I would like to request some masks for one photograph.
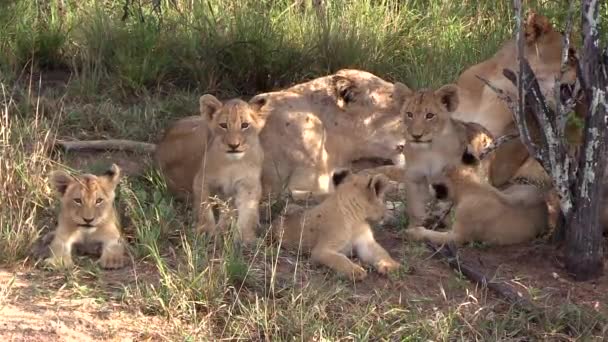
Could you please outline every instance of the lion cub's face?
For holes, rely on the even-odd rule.
[[[259,134],[265,123],[265,121],[259,113],[259,107],[264,104],[264,99],[260,99],[253,103],[248,103],[239,99],[232,99],[223,104],[218,99],[211,95],[207,94],[200,97],[200,108],[201,114],[206,122],[211,133],[211,144],[210,149],[225,154],[228,159],[235,160],[241,159],[250,148],[259,146]]]
[[[353,216],[357,216],[363,214],[366,220],[375,221],[379,221],[383,219],[386,209],[384,202],[385,198],[385,194],[390,185],[388,178],[383,175],[376,175],[354,174],[347,170],[334,173],[332,179],[336,188],[336,196],[343,199],[347,199],[344,204],[349,208],[356,211]]]
[[[413,92],[406,87],[400,87],[400,97],[403,104],[401,110],[406,129],[406,140],[411,144],[417,145],[428,144],[432,142],[434,137],[443,131],[447,121],[450,120],[450,113],[454,111],[458,104],[458,92],[457,85],[446,85],[435,91],[426,89]]]
[[[71,221],[78,227],[90,229],[95,228],[109,217],[112,209],[115,196],[115,189],[120,180],[120,170],[117,165],[113,164],[109,170],[101,176],[97,176],[90,174],[86,174],[78,177],[74,177],[63,171],[56,171],[52,173],[50,179],[53,187],[61,196],[61,216]]]

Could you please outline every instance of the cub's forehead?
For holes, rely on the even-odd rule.
[[[72,182],[68,188],[66,194],[74,196],[75,195],[80,195],[84,196],[93,195],[100,191],[103,191],[103,187],[102,180],[94,175],[87,174],[77,178]]]
[[[411,111],[418,111],[432,109],[436,109],[440,108],[439,101],[434,91],[430,89],[424,89],[417,91],[406,99],[404,107]]]
[[[233,99],[228,101],[223,105],[219,116],[225,120],[235,120],[247,118],[251,117],[251,109],[248,104],[244,101],[239,99]]]

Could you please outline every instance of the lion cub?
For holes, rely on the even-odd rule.
[[[462,122],[451,117],[459,102],[459,92],[458,87],[452,84],[445,85],[436,90],[424,89],[413,91],[399,83],[396,83],[397,100],[402,102],[401,111],[405,126],[404,130],[406,142],[403,151],[406,162],[406,168],[402,172],[402,176],[390,175],[399,171],[381,169],[391,178],[398,181],[403,181],[406,185],[406,209],[408,216],[410,228],[421,225],[427,217],[426,207],[432,197],[429,191],[427,179],[439,173],[447,165],[479,164],[477,170],[482,172],[487,169],[487,161],[478,162],[477,157],[485,147],[491,143],[492,138],[488,131],[478,124]]]
[[[531,240],[547,229],[548,225],[548,210],[543,193],[535,187],[530,185],[513,185],[504,190],[500,191],[488,184],[479,180],[476,174],[468,167],[447,166],[441,174],[431,179],[430,184],[437,198],[443,200],[447,199],[454,203],[455,216],[451,231],[445,232],[439,232],[419,227],[411,228],[406,231],[409,236],[416,240],[428,239],[432,242],[440,244],[453,242],[459,245],[469,242],[476,241],[486,242],[495,245],[505,245],[521,243]]]
[[[57,228],[50,246],[51,256],[45,260],[48,265],[56,267],[60,266],[69,267],[73,266],[71,254],[74,243],[102,243],[102,253],[99,262],[102,268],[122,268],[125,264],[125,249],[121,237],[119,220],[114,206],[115,190],[120,180],[120,168],[114,163],[110,169],[100,176],[90,174],[74,177],[63,171],[56,171],[51,174],[50,181],[55,190],[61,195],[61,207],[59,215]]]
[[[388,179],[382,175],[371,176],[367,175],[353,174],[348,171],[335,172],[332,179],[337,190],[318,205],[308,210],[295,206],[288,208],[286,216],[275,219],[272,225],[274,236],[281,240],[283,245],[289,249],[296,250],[300,248],[306,253],[310,253],[312,260],[331,268],[343,275],[357,279],[362,279],[366,277],[366,270],[351,261],[346,255],[355,252],[362,261],[373,266],[379,273],[385,274],[400,267],[399,263],[392,259],[385,249],[375,241],[372,230],[367,220],[378,221],[382,219],[385,212],[384,195],[389,185]]]
[[[241,240],[247,243],[255,240],[255,228],[258,223],[259,214],[258,208],[262,193],[261,184],[261,176],[264,153],[259,140],[259,134],[265,123],[265,117],[259,113],[259,103],[248,103],[238,99],[230,100],[223,104],[214,96],[207,94],[200,97],[200,111],[206,127],[202,161],[193,182],[194,206],[198,231],[213,233],[218,229],[212,209],[212,203],[208,200],[212,196],[233,197],[238,214],[237,225]],[[220,218],[221,223],[223,219],[223,213]]]

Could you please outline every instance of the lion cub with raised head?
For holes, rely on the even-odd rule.
[[[259,113],[260,102],[248,103],[238,99],[233,99],[223,103],[213,96],[206,93],[200,99],[200,110],[206,129],[204,133],[203,155],[200,167],[193,181],[194,209],[197,221],[197,231],[214,233],[218,225],[215,219],[209,199],[212,196],[233,197],[238,214],[237,225],[241,241],[246,242],[252,242],[255,238],[255,228],[258,223],[259,214],[258,208],[262,193],[261,184],[261,176],[264,154],[259,139],[259,134],[265,123],[265,117]],[[219,222],[223,221],[222,213]]]
[[[385,249],[375,241],[372,230],[367,221],[380,221],[385,214],[384,195],[389,185],[388,179],[382,175],[371,175],[353,174],[346,170],[334,173],[332,180],[337,190],[318,205],[308,210],[295,206],[288,208],[286,216],[275,219],[272,225],[273,235],[284,246],[289,249],[296,250],[300,249],[306,253],[310,253],[311,259],[353,279],[364,279],[367,274],[365,269],[351,261],[346,255],[354,252],[365,263],[372,265],[379,273],[385,274],[400,267],[399,263],[392,259]]]
[[[426,229],[420,226],[408,229],[407,234],[415,240],[421,240],[426,239],[439,244],[453,242],[459,245],[469,242],[476,241],[484,242],[494,245],[507,245],[520,243],[532,240],[548,228],[548,210],[543,193],[535,186],[518,184],[501,191],[488,184],[480,181],[475,173],[468,167],[461,167],[449,166],[440,174],[429,181],[436,197],[442,200],[447,199],[454,203],[455,216],[451,231],[441,232]]]
[[[57,228],[50,246],[51,256],[45,260],[49,266],[58,266],[71,267],[73,263],[71,255],[74,244],[79,243],[102,243],[102,253],[99,262],[102,268],[122,268],[125,264],[125,249],[121,237],[119,220],[114,206],[115,190],[120,180],[120,169],[114,163],[109,170],[102,175],[98,176],[90,174],[74,177],[63,171],[56,171],[51,174],[50,179],[51,184],[61,197],[61,207],[59,215]]]
[[[453,113],[459,102],[458,87],[452,84],[446,85],[436,90],[426,89],[413,91],[399,83],[395,83],[397,100],[402,103],[401,112],[405,126],[405,136],[406,142],[403,151],[407,165],[401,177],[389,176],[395,180],[402,181],[406,183],[406,208],[410,227],[414,227],[423,223],[427,216],[426,206],[432,197],[429,191],[427,179],[439,173],[446,165],[477,164],[480,151],[491,143],[492,138],[488,131],[479,125],[472,123],[466,123],[452,118]],[[478,170],[482,171],[487,169],[487,162],[480,162]]]

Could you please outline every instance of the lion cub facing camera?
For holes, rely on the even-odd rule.
[[[437,198],[451,200],[454,204],[455,215],[452,229],[447,232],[439,232],[419,227],[411,228],[406,231],[409,236],[416,240],[426,239],[439,244],[453,242],[459,245],[474,241],[486,242],[495,245],[507,245],[520,243],[532,240],[538,235],[546,230],[548,226],[548,210],[543,192],[531,185],[513,185],[506,189],[501,191],[479,180],[477,176],[471,169],[466,167],[448,166],[437,176],[429,180],[430,184]]]
[[[74,177],[63,171],[56,171],[51,174],[50,181],[55,190],[61,195],[61,207],[59,215],[57,228],[50,246],[51,256],[46,259],[46,264],[55,267],[71,267],[73,263],[71,255],[74,244],[79,243],[102,243],[102,253],[99,262],[102,268],[122,268],[125,264],[125,249],[121,238],[120,227],[117,214],[114,206],[115,190],[120,180],[120,170],[118,166],[113,164],[110,169],[100,176],[90,174]]]
[[[272,225],[274,237],[284,246],[289,249],[296,250],[301,248],[303,252],[310,253],[311,259],[332,269],[343,275],[356,279],[362,279],[366,277],[366,270],[353,262],[345,255],[354,252],[363,262],[372,265],[379,273],[385,274],[400,267],[399,263],[392,259],[385,249],[375,241],[372,230],[367,221],[380,221],[385,214],[384,195],[389,185],[388,179],[382,175],[371,175],[353,174],[348,171],[335,172],[332,179],[337,190],[318,205],[308,210],[295,206],[288,208],[286,216],[275,219]]]
[[[255,238],[255,228],[258,223],[259,214],[258,209],[262,193],[261,184],[261,176],[264,154],[259,139],[259,134],[265,123],[265,117],[259,113],[259,107],[263,105],[263,101],[248,103],[238,99],[234,99],[223,103],[213,96],[206,93],[200,99],[200,109],[203,120],[206,127],[204,140],[202,161],[193,182],[194,206],[198,231],[213,233],[217,230],[217,225],[212,208],[212,204],[209,200],[211,196],[233,197],[238,214],[237,225],[241,240],[246,243],[252,242]],[[224,223],[224,218],[222,213],[219,222]]]

